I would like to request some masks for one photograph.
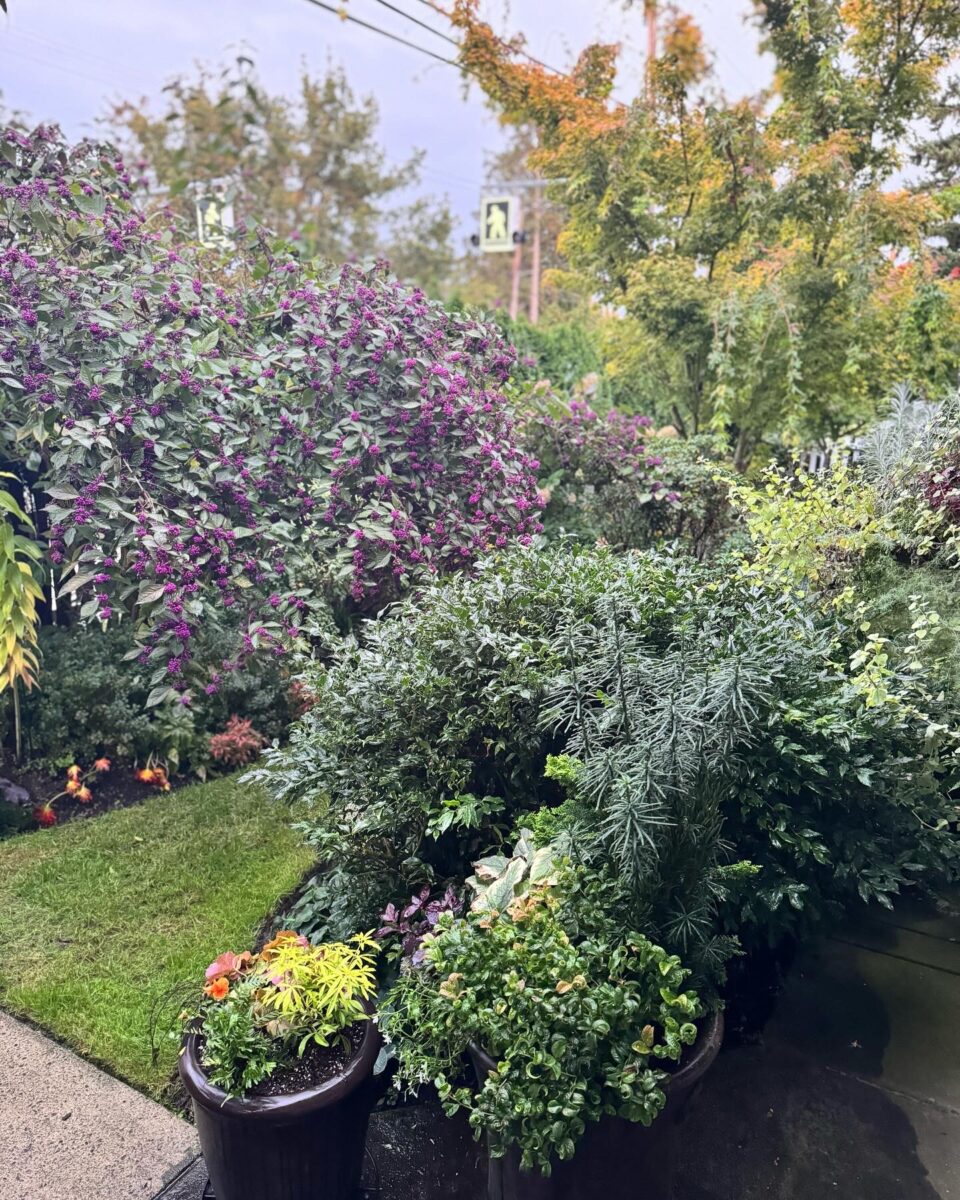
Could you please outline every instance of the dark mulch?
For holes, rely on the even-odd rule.
[[[29,765],[17,766],[7,752],[0,756],[0,837],[37,827],[32,811],[61,792],[66,781],[66,769],[56,773],[37,769]],[[135,768],[129,764],[114,764],[109,772],[93,776],[89,783],[94,798],[88,803],[81,803],[72,796],[60,796],[53,804],[58,824],[77,819],[85,819],[105,812],[138,804],[156,792],[155,788],[136,779],[134,773]]]
[[[316,1087],[342,1074],[351,1060],[356,1056],[364,1036],[366,1022],[357,1022],[344,1032],[350,1044],[347,1048],[339,1039],[329,1047],[310,1046],[301,1058],[295,1058],[289,1063],[277,1068],[269,1077],[250,1091],[250,1096],[278,1096],[287,1095]]]

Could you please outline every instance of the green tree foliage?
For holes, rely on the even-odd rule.
[[[927,195],[889,191],[909,124],[937,110],[940,73],[957,51],[960,11],[951,0],[757,2],[757,18],[765,47],[777,58],[773,95],[732,102],[710,89],[706,57],[697,27],[683,14],[669,13],[647,91],[628,108],[607,103],[615,75],[615,47],[589,46],[568,79],[521,60],[477,16],[476,0],[458,0],[452,17],[464,36],[461,58],[508,120],[533,122],[541,141],[534,161],[547,176],[566,181],[555,188],[570,217],[559,244],[580,280],[634,317],[643,352],[656,366],[675,424],[686,433],[719,427],[728,434],[737,466],[745,468],[764,441],[834,436],[863,427],[893,383],[904,377],[924,390],[942,389],[959,362],[956,286],[937,282],[924,237],[937,220],[937,208]]]
[[[914,159],[924,172],[920,188],[935,194],[940,207],[941,219],[932,228],[931,233],[946,244],[938,252],[940,273],[954,279],[960,273],[960,80],[955,79],[946,90],[932,118],[935,135],[922,142],[916,149]]]
[[[498,323],[519,353],[518,369],[513,373],[516,380],[529,382],[547,380],[556,388],[568,392],[578,387],[586,376],[598,376],[604,365],[594,322],[580,314],[577,318],[533,326],[523,317],[514,322],[500,317]]]
[[[161,114],[129,101],[116,105],[106,121],[129,161],[170,193],[165,197],[178,213],[194,221],[194,187],[205,191],[214,186],[233,204],[236,218],[251,227],[262,225],[303,246],[306,253],[337,262],[382,254],[392,259],[399,276],[436,291],[450,270],[452,218],[446,205],[420,197],[408,203],[404,198],[418,183],[422,152],[393,167],[376,139],[379,114],[373,97],[356,98],[343,71],[332,66],[320,77],[301,69],[297,99],[268,93],[248,59],[241,58],[218,71],[202,69],[194,76],[180,76],[167,86],[169,108]]]

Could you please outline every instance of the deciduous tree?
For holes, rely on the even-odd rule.
[[[405,162],[392,166],[377,141],[378,109],[373,97],[356,98],[343,70],[332,66],[316,77],[302,67],[297,98],[272,94],[263,86],[250,59],[243,58],[217,71],[202,67],[194,76],[180,76],[167,85],[168,111],[156,114],[143,102],[126,101],[115,106],[105,122],[127,159],[149,181],[165,189],[164,199],[177,213],[194,220],[194,193],[215,189],[233,202],[235,218],[251,228],[262,225],[301,245],[306,255],[317,255],[334,262],[383,254],[393,259],[403,277],[436,290],[450,269],[452,219],[446,204],[421,197],[407,203],[403,198],[418,185],[423,153],[417,152]]]
[[[559,247],[593,290],[634,317],[640,340],[662,387],[661,412],[688,433],[714,427],[727,431],[737,465],[744,468],[765,442],[837,436],[860,428],[899,378],[927,391],[941,388],[960,360],[954,315],[960,302],[954,286],[938,281],[925,238],[938,213],[929,194],[889,190],[909,124],[936,107],[940,73],[956,52],[960,11],[951,0],[818,0],[757,2],[757,19],[765,45],[777,58],[776,80],[770,95],[730,101],[711,86],[708,57],[694,22],[670,9],[644,92],[629,107],[609,100],[616,75],[616,47],[597,45],[585,49],[569,75],[558,75],[516,55],[521,43],[501,40],[478,16],[476,0],[456,0],[451,15],[463,38],[461,60],[508,120],[534,123],[540,142],[535,165],[554,179],[569,216]]]

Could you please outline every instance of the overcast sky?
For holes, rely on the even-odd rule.
[[[109,98],[153,97],[156,111],[164,111],[161,88],[175,74],[198,62],[224,62],[241,50],[252,57],[271,91],[294,90],[301,60],[319,71],[330,60],[343,66],[356,93],[373,93],[381,111],[380,137],[392,159],[402,160],[415,148],[425,149],[424,188],[447,195],[465,231],[479,200],[485,155],[499,147],[502,135],[475,85],[466,92],[459,72],[301,0],[8,0],[9,17],[0,16],[0,91],[6,104],[35,118],[58,122],[71,138],[92,132]],[[627,100],[636,94],[642,69],[642,4],[627,10],[616,0],[483,0],[483,13],[500,33],[525,32],[530,52],[553,67],[567,69],[581,46],[598,39],[623,43],[623,73],[617,96]],[[770,62],[758,54],[756,30],[744,21],[751,0],[689,0],[684,6],[698,19],[715,54],[718,82],[731,96],[757,91],[770,81]],[[348,12],[448,57],[455,48],[394,13],[380,0],[349,0]],[[449,35],[449,28],[424,0],[389,0]]]

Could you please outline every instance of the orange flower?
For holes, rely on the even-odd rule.
[[[82,786],[76,794],[78,800],[82,803],[89,803],[93,798],[93,794],[90,788],[86,786]]]
[[[80,780],[82,773],[81,769],[78,765],[74,764],[68,768],[66,773],[69,780]]]
[[[37,822],[42,826],[50,826],[56,823],[57,817],[51,805],[47,803],[34,809],[34,816]]]
[[[79,780],[71,777],[66,783],[65,788],[65,792],[72,794],[80,793],[82,786]]]
[[[215,979],[208,985],[204,989],[205,994],[215,1000],[219,1001],[225,999],[228,994],[230,989],[228,980],[222,976]]]
[[[170,785],[165,767],[158,765],[157,766],[144,768],[135,772],[135,777],[143,783],[151,785],[161,791],[170,791]]]
[[[108,772],[111,768],[111,760],[106,757],[96,759],[93,765],[95,770],[100,773]]]

